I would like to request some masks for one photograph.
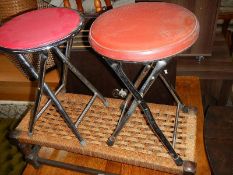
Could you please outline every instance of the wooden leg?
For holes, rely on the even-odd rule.
[[[78,11],[83,13],[84,11],[82,4],[82,0],[76,0],[77,7]]]
[[[110,0],[105,0],[105,2],[107,9],[112,9],[112,5]]]
[[[227,29],[229,25],[230,21],[230,19],[225,19],[223,24],[222,27],[222,32],[224,36],[225,37],[226,37]]]
[[[96,9],[96,11],[97,13],[102,11],[102,5],[100,0],[94,0],[94,5]]]
[[[221,106],[225,106],[227,104],[227,100],[228,100],[231,94],[233,81],[231,80],[223,80],[220,92],[219,98],[217,104],[217,105]]]

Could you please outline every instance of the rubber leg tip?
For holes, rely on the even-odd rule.
[[[86,142],[87,141],[83,140],[81,142],[80,140],[80,144],[83,146],[86,146]]]

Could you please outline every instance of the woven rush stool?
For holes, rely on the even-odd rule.
[[[174,4],[155,2],[144,2],[124,6],[111,10],[103,14],[92,24],[89,35],[90,44],[97,53],[101,54],[108,64],[113,70],[129,91],[130,93],[121,106],[122,112],[115,130],[107,142],[109,146],[113,145],[117,136],[132,114],[138,105],[145,116],[145,117],[150,127],[154,133],[160,140],[171,156],[174,160],[177,166],[183,166],[185,172],[195,172],[195,162],[185,161],[174,151],[176,136],[176,131],[178,122],[179,110],[183,110],[185,112],[189,112],[189,108],[183,104],[173,88],[160,73],[171,59],[171,57],[189,48],[197,39],[199,32],[199,24],[196,18],[191,12],[184,8]],[[147,104],[143,98],[146,93],[154,81],[157,77],[161,78],[164,83],[174,98],[177,103],[177,109],[173,137],[173,143],[171,144],[164,135],[155,121]],[[138,78],[134,84],[127,77],[122,68],[122,62],[131,62],[144,64],[145,66]]]
[[[46,9],[42,9],[29,12],[14,18],[0,27],[0,50],[8,53],[15,54],[19,60],[21,64],[27,71],[30,74],[38,81],[38,88],[36,98],[29,125],[29,134],[31,135],[33,130],[34,124],[46,109],[52,102],[56,107],[58,111],[70,129],[83,146],[86,143],[78,131],[76,127],[93,103],[97,96],[101,99],[105,106],[108,106],[107,102],[104,98],[86,78],[68,61],[73,38],[80,30],[83,23],[83,19],[78,12],[67,8],[48,8]],[[94,94],[75,123],[70,118],[56,96],[61,90],[64,90],[66,78],[67,69],[70,69]],[[45,74],[45,67],[49,49],[51,49],[55,52],[62,63],[61,83],[55,93],[51,90],[44,80]],[[39,52],[40,66],[39,72],[36,72],[34,68],[23,55],[25,53],[32,53],[35,52]],[[42,107],[40,109],[40,103],[43,92],[47,95],[48,99],[47,103]],[[59,46],[65,44],[66,44],[65,55]]]

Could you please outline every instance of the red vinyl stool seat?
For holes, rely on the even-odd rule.
[[[3,25],[0,29],[0,47],[3,48],[10,49],[15,51],[20,50],[29,50],[44,47],[48,47],[49,45],[64,39],[68,37],[79,28],[82,22],[80,16],[76,11],[65,8],[47,8],[38,10],[23,14],[14,18],[8,22]]]
[[[15,55],[21,65],[31,77],[38,81],[38,86],[33,110],[29,125],[29,135],[32,135],[34,125],[41,115],[48,107],[52,102],[61,116],[65,122],[82,145],[85,145],[85,141],[77,129],[77,127],[97,97],[107,106],[108,104],[104,98],[97,90],[69,61],[69,57],[73,39],[76,34],[80,31],[83,23],[83,18],[77,11],[66,8],[45,8],[47,9],[34,10],[21,15],[14,18],[0,27],[0,51],[10,53]],[[89,90],[93,92],[93,96],[83,110],[75,123],[73,122],[56,96],[59,92],[65,88],[66,78],[68,69],[78,78],[84,83]],[[61,73],[61,81],[55,93],[51,90],[45,81],[45,68],[49,50],[55,53],[60,62],[62,68]],[[39,56],[37,59],[39,60],[39,69],[37,72],[35,69],[25,56],[25,53],[30,53],[38,52]],[[48,98],[48,99],[44,106],[40,106],[41,99],[44,92]],[[63,46],[61,51],[60,45]]]
[[[122,129],[134,112],[137,106],[139,106],[150,128],[160,140],[173,159],[177,166],[183,166],[185,172],[195,172],[195,162],[184,160],[176,153],[175,148],[179,114],[180,109],[184,112],[188,112],[192,109],[183,104],[173,87],[168,83],[165,77],[161,72],[173,56],[187,49],[197,40],[199,32],[199,24],[197,19],[192,12],[180,6],[171,3],[155,2],[144,2],[140,3],[134,3],[111,10],[103,14],[95,20],[91,27],[89,34],[89,40],[92,48],[102,56],[128,90],[129,94],[121,106],[121,115],[115,129],[106,143],[111,147],[115,142],[117,137]],[[177,110],[173,130],[172,142],[171,144],[157,124],[147,104],[143,98],[157,77],[159,77],[172,95],[177,104]],[[142,63],[145,65],[141,73],[133,84],[129,79],[125,73],[122,66],[122,62],[127,62]]]
[[[114,60],[119,60],[139,62],[152,61],[172,56],[183,51],[191,46],[197,39],[199,31],[199,25],[195,16],[188,10],[178,5],[166,3],[138,3],[121,7],[105,13],[100,16],[92,25],[89,36],[91,45],[98,53]]]

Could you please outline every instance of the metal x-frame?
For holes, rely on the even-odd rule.
[[[93,103],[97,96],[103,102],[106,107],[108,104],[104,97],[98,91],[69,61],[69,57],[70,51],[72,44],[72,39],[67,41],[65,55],[62,52],[57,46],[50,47],[58,56],[61,60],[63,64],[62,66],[63,68],[61,76],[61,83],[55,93],[49,88],[45,81],[45,68],[46,62],[48,58],[48,50],[44,49],[39,54],[39,58],[40,68],[38,74],[32,65],[31,65],[23,54],[17,54],[18,59],[21,63],[36,80],[38,80],[38,86],[35,103],[33,108],[32,113],[29,124],[29,135],[32,135],[34,125],[39,118],[52,102],[55,106],[62,117],[65,121],[68,126],[80,142],[81,145],[86,145],[85,141],[80,134],[77,129],[78,124],[80,123],[82,119]],[[56,96],[65,86],[66,80],[66,74],[68,69],[88,87],[94,94],[93,96],[77,119],[78,120],[74,123],[68,115]],[[39,110],[41,100],[43,92],[48,96],[48,100],[43,107]]]
[[[147,63],[145,64],[144,68],[134,84],[129,80],[127,76],[124,72],[122,68],[122,61],[115,61],[110,59],[104,58],[108,64],[113,70],[129,91],[130,92],[127,97],[125,101],[122,103],[121,108],[122,112],[120,118],[116,127],[114,131],[106,143],[111,147],[115,141],[117,136],[135,110],[138,105],[144,114],[147,121],[154,134],[158,136],[159,139],[164,146],[167,150],[178,166],[187,165],[187,161],[183,161],[181,157],[178,155],[174,149],[176,140],[176,136],[178,124],[179,113],[180,109],[184,112],[189,112],[189,107],[185,106],[174,89],[167,81],[161,72],[166,66],[170,59],[165,59],[153,62]],[[161,78],[161,79],[175,100],[177,104],[177,108],[174,127],[173,138],[172,145],[168,140],[160,129],[152,115],[152,114],[147,104],[143,98],[157,77]],[[188,168],[195,172],[195,162],[191,163],[188,163]],[[142,83],[145,78],[144,84]],[[138,90],[139,86],[141,88]],[[132,101],[132,96],[134,98]]]

